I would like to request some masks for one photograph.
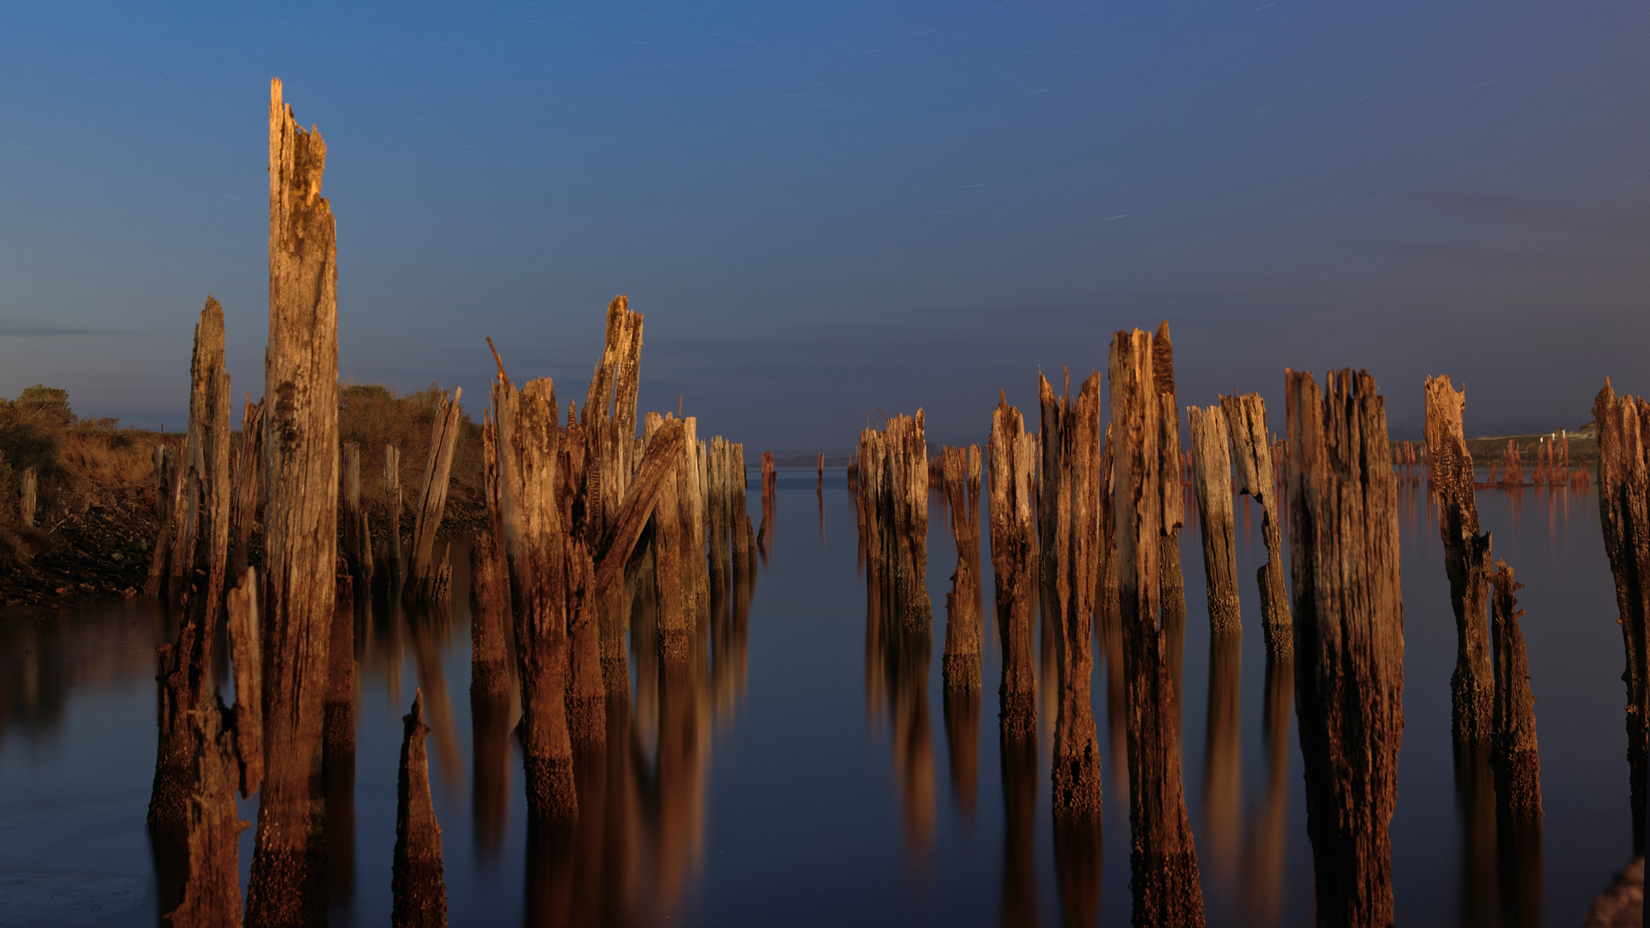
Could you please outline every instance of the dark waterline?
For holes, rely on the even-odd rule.
[[[1056,849],[1047,782],[1053,706],[1039,642],[1040,726],[1036,775],[1015,774],[1015,789],[1036,788],[1030,844],[1009,838],[994,696],[1001,658],[992,618],[989,551],[984,551],[984,691],[974,748],[973,797],[954,782],[940,674],[944,601],[956,552],[931,494],[928,583],[936,610],[931,661],[891,680],[866,660],[864,577],[855,570],[855,518],[841,468],[828,472],[822,500],[811,469],[780,470],[769,552],[757,578],[742,648],[722,648],[715,681],[692,694],[688,768],[656,778],[660,724],[655,686],[632,687],[631,722],[637,810],[609,891],[630,899],[637,921],[700,924],[999,924],[1023,914],[1056,925],[1074,889],[1097,893],[1103,923],[1129,920],[1127,791],[1108,725],[1106,654],[1097,649],[1093,692],[1105,787],[1105,824],[1096,885],[1077,886],[1093,866]],[[143,604],[99,603],[47,613],[0,613],[0,924],[152,925],[158,904],[144,819],[155,752],[154,654],[164,623]],[[1480,490],[1481,522],[1494,533],[1495,553],[1517,569],[1540,737],[1546,818],[1542,868],[1546,922],[1571,925],[1629,855],[1621,640],[1594,492]],[[477,749],[498,740],[477,737],[469,695],[468,560],[457,545],[451,620],[375,619],[359,644],[354,808],[351,860],[334,862],[332,924],[382,924],[388,921],[400,720],[420,686],[429,709],[432,792],[441,826],[452,924],[520,924],[527,909],[529,857],[519,751],[509,743],[503,795],[476,796]],[[1182,762],[1210,926],[1311,923],[1311,871],[1293,710],[1286,716],[1287,770],[1274,781],[1264,729],[1267,672],[1253,575],[1265,558],[1258,513],[1237,501],[1242,647],[1215,662],[1216,693],[1239,694],[1215,699],[1214,716],[1237,722],[1210,732],[1210,643],[1195,517],[1181,538],[1189,609],[1182,678]],[[1451,746],[1449,685],[1456,640],[1436,526],[1427,521],[1424,495],[1405,489],[1401,522],[1406,635],[1404,736],[1393,838],[1397,915],[1404,925],[1496,924],[1495,856],[1469,853]],[[556,862],[533,854],[533,870],[550,882]],[[484,811],[502,801],[502,829],[494,833]],[[242,878],[250,862],[252,830],[242,833]],[[759,513],[760,482],[752,472],[749,511]],[[255,801],[242,803],[242,819],[255,820]]]

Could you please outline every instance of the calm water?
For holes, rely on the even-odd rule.
[[[711,672],[661,714],[656,687],[645,680],[633,700],[624,764],[609,764],[608,803],[625,811],[606,836],[601,866],[577,865],[571,884],[554,878],[560,864],[529,854],[519,753],[511,742],[503,791],[488,785],[489,731],[514,720],[474,719],[469,701],[468,561],[457,551],[451,621],[374,616],[359,644],[353,828],[333,829],[332,924],[384,925],[389,918],[399,721],[420,686],[430,707],[432,787],[443,843],[452,924],[515,924],[569,896],[585,912],[620,898],[638,923],[707,924],[999,924],[1007,917],[1061,924],[1063,894],[1097,893],[1103,923],[1126,924],[1129,916],[1126,764],[1108,731],[1107,658],[1097,650],[1093,691],[1105,776],[1104,852],[1096,870],[1057,862],[1047,784],[1053,714],[1044,712],[1032,842],[1009,841],[995,714],[1000,655],[992,614],[989,552],[985,552],[985,697],[976,733],[948,743],[940,675],[945,598],[956,553],[937,502],[931,504],[928,581],[935,612],[932,661],[891,678],[867,655],[866,599],[851,501],[839,468],[816,497],[814,471],[780,471],[770,556],[758,573],[746,623],[716,628]],[[155,646],[166,633],[158,616],[142,604],[101,603],[53,612],[0,614],[0,925],[142,925],[156,922],[156,890],[144,822],[155,753]],[[1630,852],[1620,636],[1594,493],[1479,491],[1480,518],[1519,580],[1539,730],[1545,810],[1543,887],[1546,922],[1573,925]],[[1266,667],[1253,574],[1265,558],[1257,509],[1237,507],[1244,629],[1241,657],[1215,666],[1242,670],[1235,713],[1225,697],[1210,712],[1210,644],[1195,516],[1181,538],[1189,612],[1184,653],[1181,739],[1187,803],[1197,840],[1210,925],[1311,924],[1311,866],[1294,718],[1287,719],[1287,770],[1274,777],[1263,723]],[[1450,684],[1456,638],[1436,528],[1412,492],[1402,526],[1406,646],[1403,744],[1393,840],[1398,921],[1408,926],[1469,924],[1494,914],[1494,864],[1468,854],[1450,747]],[[759,480],[752,475],[748,509],[760,518]],[[253,830],[241,839],[243,881],[250,862]],[[242,803],[242,819],[255,821],[255,801]],[[1210,715],[1236,721],[1210,731]]]

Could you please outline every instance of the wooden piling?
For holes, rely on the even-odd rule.
[[[1634,855],[1645,854],[1646,777],[1650,759],[1650,672],[1647,668],[1647,626],[1650,622],[1650,464],[1647,460],[1646,430],[1650,430],[1650,403],[1631,396],[1617,397],[1608,379],[1593,404],[1599,447],[1598,479],[1600,512],[1605,546],[1615,583],[1620,625],[1626,654],[1626,669],[1623,675],[1627,690],[1626,715]]]
[[[1465,441],[1462,420],[1465,403],[1465,390],[1455,390],[1446,375],[1426,379],[1426,441],[1434,494],[1439,504],[1439,527],[1457,630],[1458,648],[1456,667],[1451,679],[1453,735],[1459,741],[1470,741],[1488,747],[1496,686],[1492,670],[1487,610],[1490,596],[1491,534],[1480,534],[1475,500],[1473,461]]]
[[[533,822],[572,824],[578,814],[565,702],[568,666],[567,585],[564,538],[556,492],[561,434],[553,384],[548,377],[531,381],[518,392],[500,367],[493,394],[503,489],[505,534],[523,711],[521,727],[529,816]]]
[[[994,411],[989,445],[989,511],[991,526],[991,554],[994,572],[996,619],[1003,647],[1002,680],[1000,687],[1000,727],[1005,753],[1009,743],[1036,744],[1036,685],[1031,660],[1031,626],[1032,598],[1035,594],[1039,554],[1033,511],[1032,487],[1035,478],[1037,437],[1025,431],[1020,411],[1008,405],[1001,391],[998,406]]]
[[[1525,612],[1517,608],[1516,591],[1524,585],[1515,581],[1513,570],[1498,560],[1493,576],[1495,627],[1495,693],[1491,765],[1495,773],[1498,820],[1519,824],[1539,823],[1542,817],[1540,782],[1540,762],[1537,743],[1533,697],[1529,683],[1529,667],[1519,620]]]
[[[415,522],[405,596],[416,599],[432,599],[446,596],[450,582],[451,567],[447,562],[435,563],[434,544],[442,521],[450,480],[451,463],[461,428],[462,410],[459,404],[462,388],[455,388],[451,397],[443,397],[438,406],[432,429],[430,448],[415,510]]]
[[[887,585],[886,593],[894,613],[890,617],[910,633],[928,633],[931,623],[931,608],[926,587],[926,555],[928,466],[922,409],[913,416],[895,415],[881,432],[864,430],[860,444],[860,488],[865,517],[864,538],[870,556],[878,562],[871,573],[876,581]]]
[[[240,578],[249,566],[252,538],[264,492],[264,480],[262,467],[263,449],[263,402],[253,403],[248,399],[244,408],[241,429],[241,441],[234,455],[233,474],[232,542],[230,548],[228,577]]]
[[[266,359],[266,397],[273,401],[265,416],[266,504],[265,512],[264,685],[265,768],[247,909],[249,926],[314,924],[324,919],[326,890],[322,861],[319,756],[328,631],[333,614],[338,502],[338,401],[335,226],[327,201],[319,196],[326,148],[318,132],[301,131],[282,99],[279,80],[270,87],[270,331]]]
[[[1205,410],[1194,405],[1187,408],[1194,482],[1204,560],[1211,633],[1241,632],[1241,621],[1239,599],[1236,586],[1236,556],[1231,484],[1232,476],[1227,423],[1220,407],[1212,406]]]
[[[386,516],[384,535],[384,556],[380,559],[384,584],[390,591],[392,597],[397,596],[405,579],[401,525],[403,504],[400,480],[399,447],[386,443],[383,476],[383,489],[385,498]]]
[[[178,566],[168,565],[162,592],[168,602],[182,607],[176,640],[159,648],[158,697],[159,740],[148,822],[158,844],[181,840],[186,828],[187,805],[193,779],[201,774],[195,755],[197,737],[189,715],[204,709],[212,646],[220,614],[228,544],[229,498],[229,382],[224,363],[224,333],[222,307],[209,297],[196,328],[191,373],[189,420],[184,463],[176,479],[171,530],[174,542],[168,555]]]
[[[1152,340],[1153,366],[1157,392],[1168,399],[1161,401],[1159,424],[1163,461],[1170,462],[1164,471],[1165,481],[1161,551],[1159,560],[1161,599],[1161,624],[1168,647],[1169,668],[1176,695],[1175,706],[1178,715],[1182,677],[1186,607],[1180,548],[1180,536],[1184,519],[1184,487],[1187,482],[1184,456],[1180,444],[1180,416],[1176,398],[1172,356],[1173,352],[1168,323],[1164,319]]]
[[[978,445],[967,448],[943,448],[944,485],[951,517],[951,530],[958,549],[958,561],[952,579],[952,590],[946,596],[947,618],[942,673],[946,692],[978,693],[981,686],[981,631],[978,503],[980,455]]]
[[[447,924],[447,909],[441,846],[441,829],[436,819],[429,784],[425,737],[431,731],[424,721],[421,691],[416,691],[411,712],[404,717],[404,738],[400,754],[396,838],[392,871],[392,925],[396,928],[441,928]]]
[[[1264,401],[1257,392],[1240,396],[1222,397],[1222,410],[1226,417],[1237,481],[1237,491],[1258,499],[1262,508],[1262,532],[1269,559],[1257,573],[1266,645],[1269,654],[1285,657],[1293,654],[1293,629],[1283,566],[1279,496],[1281,472],[1275,472],[1274,461],[1279,452],[1268,438]]]
[[[1390,822],[1396,798],[1397,757],[1402,737],[1403,640],[1396,487],[1382,399],[1367,372],[1331,372],[1325,396],[1309,374],[1286,371],[1290,539],[1295,610],[1297,718],[1305,771],[1309,834],[1313,853],[1320,926],[1390,926],[1393,922]]]
[[[1058,681],[1057,711],[1051,771],[1055,820],[1068,824],[1100,824],[1102,794],[1100,760],[1090,696],[1090,681],[1093,667],[1091,623],[1099,581],[1099,494],[1102,460],[1099,427],[1101,375],[1095,372],[1083,383],[1075,404],[1066,396],[1056,398],[1047,379],[1039,376],[1042,473],[1040,500],[1044,511],[1041,532],[1043,584],[1052,595]]]
[[[343,509],[340,517],[343,522],[345,558],[354,589],[363,592],[370,591],[374,572],[374,564],[368,517],[361,503],[361,457],[359,443],[347,442],[343,444]]]
[[[1171,571],[1161,563],[1179,519],[1182,491],[1179,480],[1177,419],[1172,396],[1173,372],[1156,368],[1173,360],[1148,333],[1116,333],[1109,355],[1115,467],[1114,494],[1121,613],[1127,678],[1130,815],[1133,843],[1131,861],[1134,925],[1203,925],[1203,910],[1198,865],[1181,784],[1178,726],[1178,694],[1171,675],[1170,608],[1164,587]]]
[[[37,468],[29,467],[24,469],[20,477],[20,493],[19,508],[21,524],[25,527],[32,527],[35,522],[37,503]]]

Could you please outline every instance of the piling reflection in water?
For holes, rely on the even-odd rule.
[[[1265,791],[1248,819],[1240,868],[1239,899],[1249,924],[1257,927],[1281,924],[1287,832],[1286,824],[1288,794],[1289,732],[1293,714],[1294,672],[1292,650],[1267,649],[1263,710],[1263,731],[1267,760],[1267,782]]]
[[[1226,888],[1236,883],[1240,841],[1241,749],[1240,729],[1241,631],[1226,630],[1211,633],[1202,803],[1204,830],[1198,837],[1199,847],[1215,878]]]

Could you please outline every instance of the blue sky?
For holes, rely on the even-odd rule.
[[[69,389],[77,412],[175,428],[183,423],[192,322],[209,292],[225,304],[234,390],[260,396],[266,320],[267,81],[278,76],[301,124],[318,126],[330,150],[325,184],[339,227],[340,376],[405,388],[462,383],[478,418],[492,364],[482,337],[492,336],[517,382],[547,374],[579,397],[599,352],[605,303],[622,291],[647,319],[642,406],[698,413],[702,431],[777,450],[847,449],[868,415],[927,408],[931,441],[983,440],[999,388],[1030,413],[1037,369],[1102,370],[1113,330],[1171,320],[1182,405],[1258,389],[1280,408],[1284,368],[1367,367],[1383,388],[1395,437],[1420,437],[1422,378],[1444,372],[1468,389],[1468,434],[1579,426],[1606,374],[1621,391],[1649,392],[1650,268],[1650,6],[1616,3],[899,2],[791,3],[14,4],[0,19],[0,395],[40,382]]]

